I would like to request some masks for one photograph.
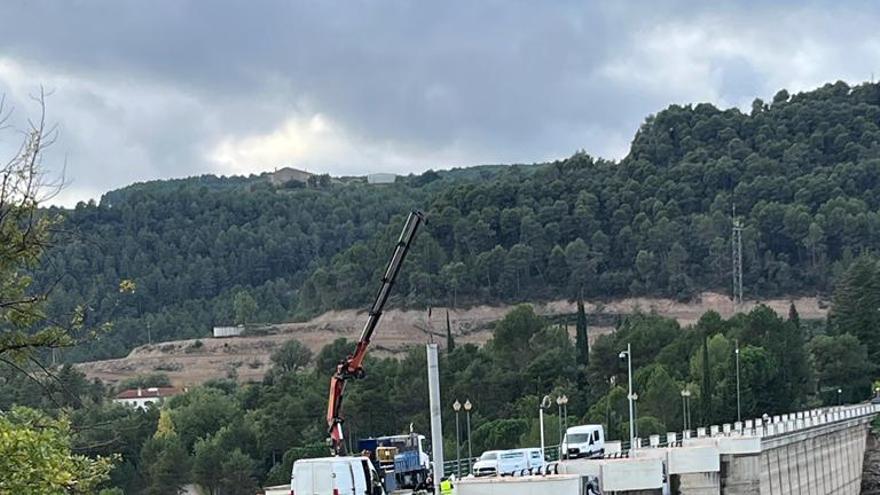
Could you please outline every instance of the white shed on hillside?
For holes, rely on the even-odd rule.
[[[216,338],[232,337],[241,335],[244,330],[244,326],[222,326],[218,327],[213,327],[213,337]]]

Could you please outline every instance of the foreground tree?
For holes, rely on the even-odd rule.
[[[113,463],[113,458],[101,457],[94,459],[72,453],[69,424],[66,419],[55,420],[35,410],[24,408],[15,408],[11,412],[0,415],[0,493],[31,495],[52,493],[85,494],[95,493],[99,484],[108,479]]]
[[[58,224],[58,217],[40,212],[40,206],[60,190],[60,184],[49,182],[41,165],[44,149],[52,143],[56,134],[45,126],[45,114],[41,99],[41,116],[24,132],[24,139],[17,153],[0,167],[0,359],[8,360],[14,357],[20,360],[29,356],[37,349],[69,345],[73,342],[67,329],[58,324],[48,324],[43,307],[50,289],[39,291],[32,287],[31,270],[39,264],[40,257],[48,246],[51,229]],[[71,318],[74,326],[81,327],[83,314],[81,309]],[[0,98],[0,130],[10,115],[5,112]]]
[[[43,209],[44,204],[60,191],[62,183],[51,180],[43,167],[44,150],[55,140],[55,129],[46,125],[44,100],[42,94],[34,98],[40,106],[39,117],[30,121],[19,149],[12,157],[0,162],[0,361],[30,380],[57,406],[79,404],[78,390],[86,387],[68,367],[47,386],[45,380],[32,374],[35,369],[44,374],[52,374],[39,362],[39,351],[73,345],[79,338],[96,335],[93,331],[87,331],[85,309],[81,304],[62,318],[49,319],[46,315],[46,302],[55,284],[34,284],[31,275],[38,266],[59,221],[57,216]],[[53,419],[32,410],[16,408],[11,413],[0,415],[0,493],[32,494],[43,493],[94,493],[98,484],[107,478],[112,465],[111,459],[106,457],[94,459],[72,453],[69,424],[65,418]],[[0,130],[8,128],[5,124],[9,117],[0,98]],[[58,399],[52,395],[59,390],[63,392]],[[133,285],[123,287],[122,293],[128,292]]]

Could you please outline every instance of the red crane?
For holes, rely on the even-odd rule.
[[[369,310],[368,317],[356,346],[353,354],[349,355],[337,365],[336,371],[331,379],[327,412],[326,416],[333,455],[339,455],[344,452],[344,448],[341,412],[341,408],[346,382],[352,378],[363,378],[365,374],[363,363],[367,350],[376,327],[405,257],[408,252],[420,225],[425,222],[424,214],[419,211],[415,210],[409,214],[382,279],[382,283],[373,304]]]

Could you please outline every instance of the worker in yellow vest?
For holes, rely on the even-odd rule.
[[[453,495],[453,486],[452,481],[448,478],[443,478],[440,484],[441,495]]]

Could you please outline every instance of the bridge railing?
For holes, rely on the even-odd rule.
[[[690,438],[735,437],[745,436],[756,437],[769,437],[781,435],[805,429],[855,418],[874,415],[880,413],[880,404],[858,404],[856,405],[828,407],[796,412],[788,414],[762,417],[738,422],[702,427],[681,433],[671,432],[664,435],[652,435],[647,438],[636,438],[634,445],[638,448],[667,447],[680,447]],[[626,454],[630,450],[629,442],[624,441],[621,445],[622,454]]]
[[[689,439],[698,438],[727,437],[772,437],[822,425],[880,413],[880,404],[857,404],[859,405],[827,407],[781,415],[768,416],[737,422],[698,428],[682,432],[671,432],[661,435],[652,435],[646,438],[636,438],[635,448],[682,447]],[[480,459],[461,458],[460,467],[457,459],[444,461],[444,472],[461,477],[469,475],[475,462]],[[606,458],[629,457],[630,443],[625,440],[620,442],[606,442]],[[545,458],[548,463],[560,460],[560,445],[545,446]],[[611,449],[607,448],[612,444],[616,446]]]

